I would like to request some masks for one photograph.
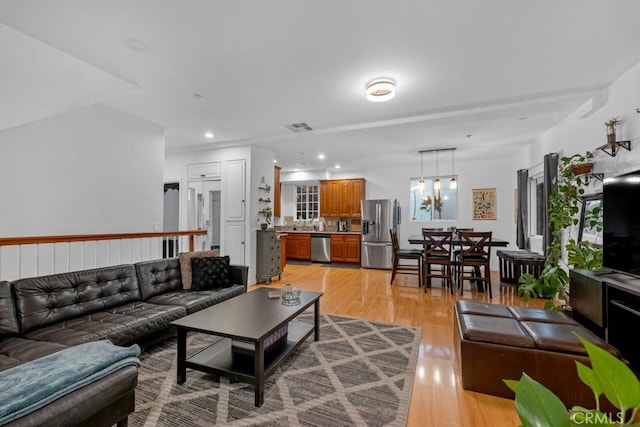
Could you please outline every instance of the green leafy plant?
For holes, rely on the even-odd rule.
[[[593,153],[588,151],[585,153],[562,157],[560,161],[558,178],[555,184],[555,191],[550,195],[548,204],[549,226],[551,230],[551,241],[548,246],[548,254],[543,271],[538,278],[530,274],[523,274],[519,280],[518,294],[528,301],[532,298],[551,298],[560,293],[566,295],[569,279],[567,272],[562,263],[562,236],[565,231],[579,224],[579,217],[581,198],[584,194],[587,183],[584,177],[574,175],[573,166],[593,160]],[[544,306],[548,309],[558,309],[552,301],[548,301]]]
[[[622,123],[621,119],[617,116],[615,117],[614,117],[605,122],[605,125],[610,128],[614,128],[621,124]]]
[[[633,423],[637,416],[640,409],[640,382],[633,372],[621,361],[608,352],[593,344],[576,334],[585,348],[589,357],[591,368],[581,363],[576,361],[577,372],[580,380],[593,391],[596,409],[588,409],[576,406],[568,410],[559,398],[551,391],[524,373],[519,381],[505,380],[506,384],[515,392],[515,406],[523,426],[552,426],[556,427],[586,425],[610,426],[621,425],[638,425]],[[601,395],[605,396],[613,406],[619,410],[618,414],[613,414],[614,419],[600,411],[599,401]]]
[[[264,216],[265,222],[268,226],[269,225],[271,224],[271,219],[273,214],[272,210],[270,206],[264,208],[259,212]]]
[[[597,270],[602,269],[603,257],[603,253],[601,248],[594,247],[592,244],[586,241],[577,242],[573,239],[570,239],[566,246],[567,254],[567,264],[571,267],[576,269]]]
[[[567,263],[569,267],[577,269],[598,270],[602,268],[603,258],[603,254],[602,249],[587,241],[576,242],[574,239],[570,239],[565,248],[567,252]],[[597,232],[601,232],[603,228],[602,221],[602,206],[598,205],[588,210],[584,214],[584,222],[583,227]]]

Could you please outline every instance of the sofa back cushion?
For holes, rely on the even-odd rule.
[[[140,300],[139,286],[135,269],[132,264],[108,267],[16,280],[13,284],[17,302],[18,316],[21,322],[23,333],[65,320],[104,310],[113,307]]]
[[[159,294],[182,289],[182,285],[180,265],[178,258],[173,258],[169,259],[165,259],[141,262],[135,265],[140,285],[142,299],[145,300]]]
[[[15,310],[15,303],[11,293],[11,286],[9,282],[4,281],[0,281],[0,337],[4,336],[15,335],[19,333],[19,326]]]
[[[180,266],[183,288],[186,289],[191,289],[192,279],[192,272],[191,259],[195,257],[215,257],[219,256],[219,252],[218,248],[213,250],[190,252],[184,252],[179,254]]]
[[[192,282],[191,289],[195,291],[200,291],[230,287],[230,279],[229,267],[230,259],[228,255],[223,257],[212,257],[192,258]]]

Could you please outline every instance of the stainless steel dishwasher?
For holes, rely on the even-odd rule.
[[[331,235],[322,233],[312,233],[310,238],[311,240],[311,261],[328,263],[331,262]]]

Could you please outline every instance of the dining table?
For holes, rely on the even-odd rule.
[[[423,245],[423,238],[422,234],[414,234],[410,236],[408,240],[410,244],[414,244]],[[509,242],[505,240],[497,238],[492,238],[491,245],[493,247],[504,247],[508,246]],[[460,239],[455,233],[452,239],[452,245],[456,246],[460,246]]]
[[[423,245],[423,234],[412,234],[407,241],[411,244]],[[505,247],[510,243],[506,240],[496,238],[492,238],[491,243],[491,247]],[[460,246],[460,238],[455,232],[452,237],[452,246]],[[479,292],[484,292],[481,282],[477,281],[476,286]],[[480,275],[479,267],[474,267],[474,271],[477,277]],[[457,292],[457,288],[458,284],[456,284],[456,288],[455,292]]]

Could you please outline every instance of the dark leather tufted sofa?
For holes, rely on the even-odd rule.
[[[203,291],[183,290],[178,258],[173,258],[38,277],[21,279],[13,282],[0,282],[0,371],[7,369],[74,345],[95,340],[110,339],[115,345],[130,345],[167,333],[173,320],[246,292],[248,273],[247,266],[230,266],[232,287]],[[129,366],[93,383],[7,425],[10,426],[86,425],[94,426],[127,425],[127,416],[134,410],[134,392],[137,381],[137,368]]]

